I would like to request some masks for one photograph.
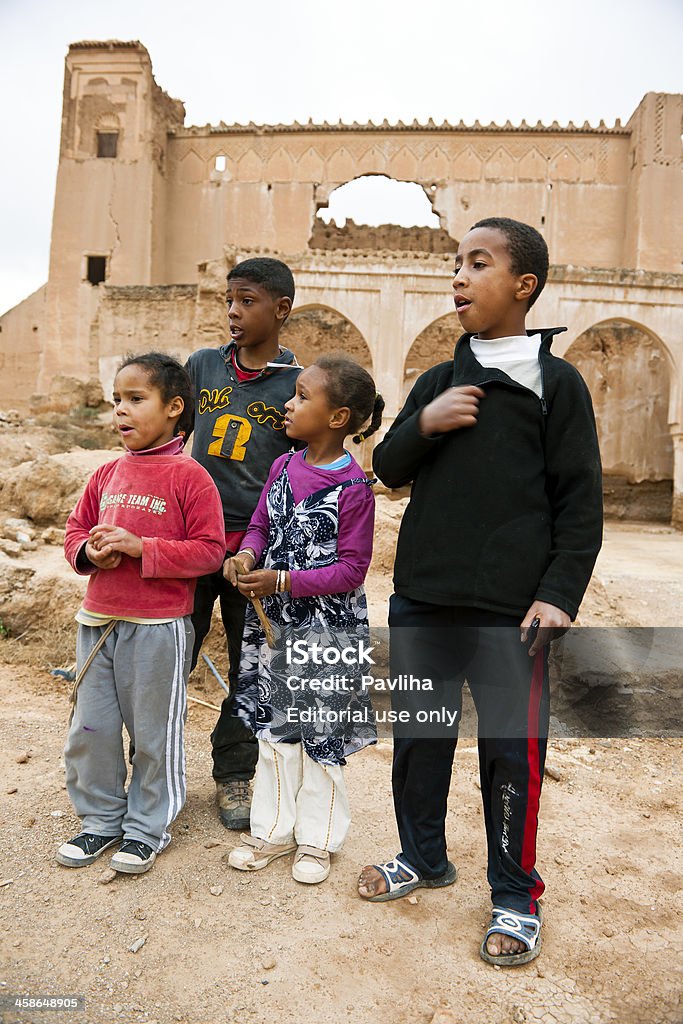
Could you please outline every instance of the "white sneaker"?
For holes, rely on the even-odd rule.
[[[330,875],[330,855],[328,851],[304,845],[299,845],[297,851],[292,868],[292,877],[297,881],[308,884],[316,884],[325,880]]]

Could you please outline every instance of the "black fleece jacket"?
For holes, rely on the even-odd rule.
[[[467,333],[457,343],[453,360],[436,365],[418,378],[401,412],[373,455],[374,473],[393,489],[412,481],[411,498],[401,523],[393,580],[396,592],[416,600],[442,605],[471,606],[523,617],[535,599],[553,604],[575,618],[602,541],[602,491],[600,458],[591,398],[582,377],[570,363],[549,353],[552,337],[566,328],[527,332],[543,336],[539,353],[543,398],[511,379],[500,369],[483,367],[472,354]],[[449,386],[478,385],[485,390],[476,425],[426,437],[418,431],[420,411]]]

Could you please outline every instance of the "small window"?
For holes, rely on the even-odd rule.
[[[97,132],[97,158],[115,158],[117,155],[118,139],[118,132]]]
[[[107,260],[106,256],[101,256],[91,255],[87,257],[87,279],[91,285],[96,286],[105,281],[106,275],[106,264]]]
[[[219,155],[215,157],[215,170],[221,173],[225,172],[227,164],[227,159],[225,155]]]

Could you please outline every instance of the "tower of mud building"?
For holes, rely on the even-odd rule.
[[[139,42],[78,42],[69,47],[65,68],[61,140],[52,229],[48,290],[46,295],[45,340],[42,350],[38,387],[45,390],[55,372],[82,377],[97,373],[98,355],[91,345],[90,326],[97,309],[99,283],[147,286],[165,281],[166,156],[168,135],[184,122],[184,104],[167,96],[154,81],[149,53]],[[143,339],[131,339],[131,347],[143,343]]]
[[[629,190],[624,220],[625,232],[621,266],[677,273],[682,271],[683,205],[680,201],[683,165],[683,94],[650,93],[645,95],[628,123],[631,133]]]

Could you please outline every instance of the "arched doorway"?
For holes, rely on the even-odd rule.
[[[308,366],[321,355],[333,353],[342,354],[356,361],[372,374],[373,370],[372,355],[362,334],[345,316],[330,307],[319,305],[309,305],[293,310],[280,333],[280,343],[292,349],[301,365]],[[365,469],[370,469],[372,448],[377,437],[373,438],[359,446],[350,443],[350,451]]]
[[[641,325],[618,319],[598,323],[584,332],[571,345],[564,355],[582,374],[590,390],[595,410],[605,479],[605,508],[608,516],[624,519],[670,521],[672,508],[673,466],[673,446],[668,424],[670,369],[667,353],[659,339]]]
[[[333,352],[342,353],[355,360],[372,373],[372,356],[363,336],[353,323],[337,311],[329,307],[320,305],[308,305],[293,310],[280,333],[280,342],[294,351],[300,364],[305,366],[315,361],[320,355]]]
[[[433,365],[452,358],[456,342],[462,333],[457,314],[453,311],[432,322],[419,334],[411,346],[404,364],[402,401],[404,401],[418,376]]]

